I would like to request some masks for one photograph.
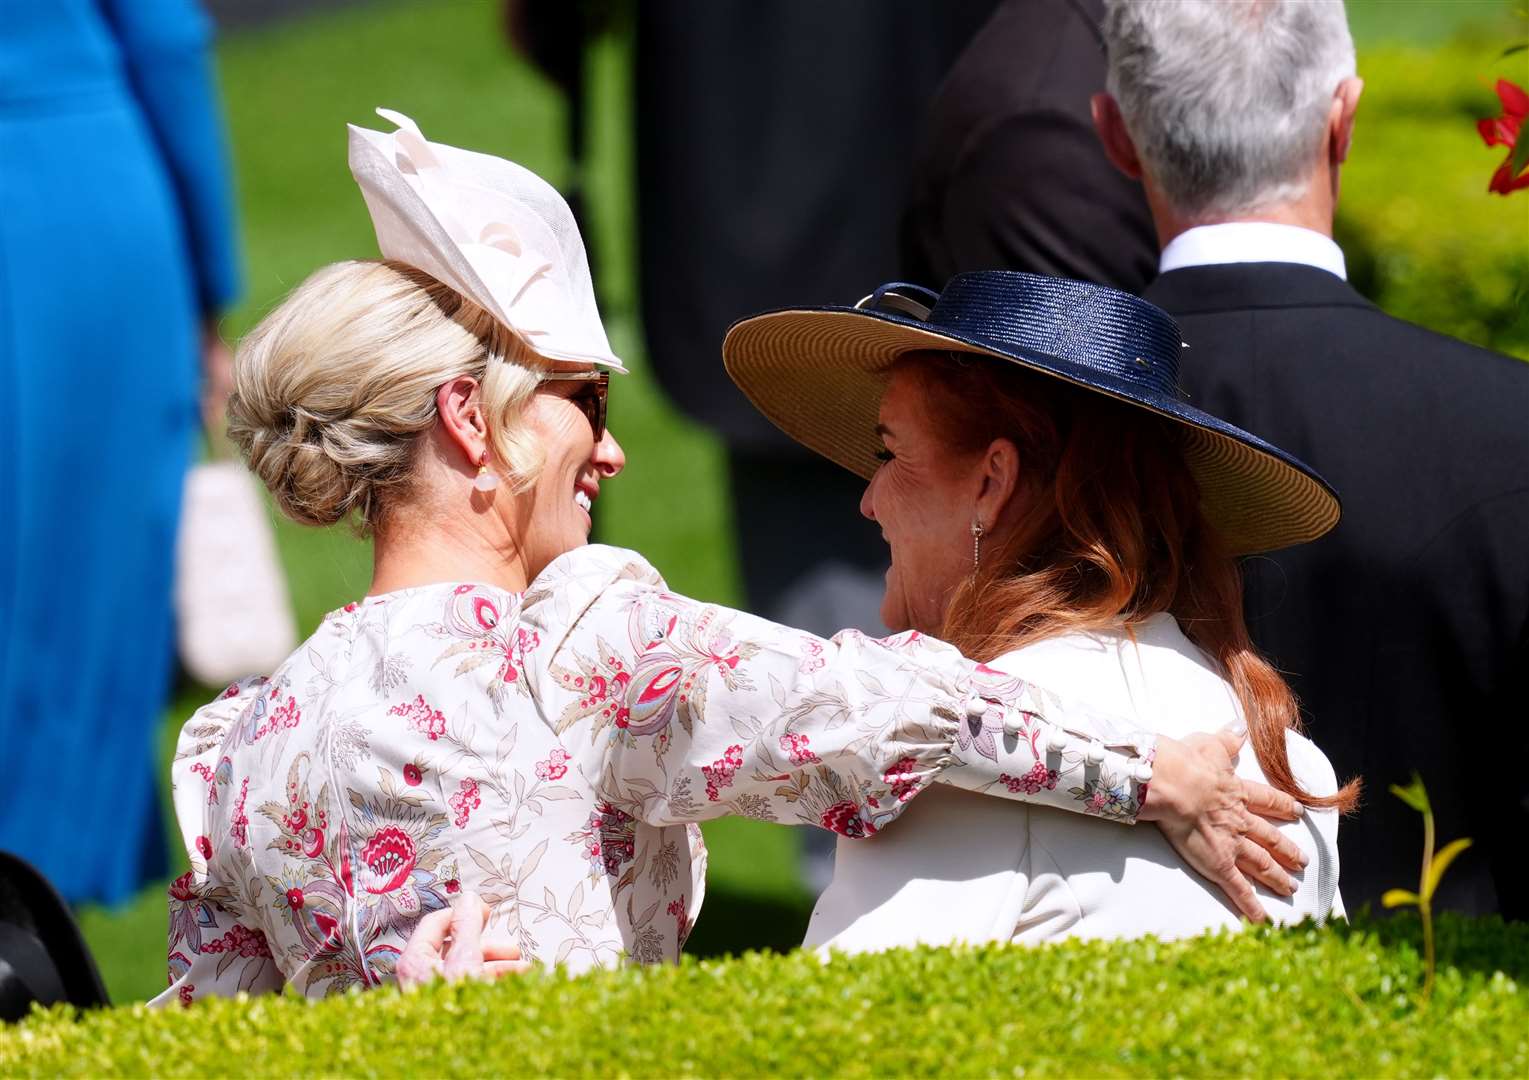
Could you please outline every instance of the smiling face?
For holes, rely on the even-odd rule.
[[[972,525],[982,484],[982,454],[954,450],[930,422],[930,410],[916,369],[903,364],[895,370],[880,404],[879,427],[884,446],[883,461],[865,491],[860,507],[863,515],[879,524],[892,552],[881,611],[882,622],[893,632],[911,629],[937,634],[953,591],[972,570]]]
[[[526,406],[525,421],[533,438],[543,451],[545,458],[532,486],[515,499],[517,516],[525,523],[520,539],[528,577],[533,578],[554,558],[587,543],[592,524],[591,509],[600,492],[601,482],[618,474],[626,463],[622,449],[608,427],[597,443],[586,404],[580,400],[596,391],[590,382],[550,381],[541,384]]]

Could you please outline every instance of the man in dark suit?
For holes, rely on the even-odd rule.
[[[876,632],[887,552],[877,527],[856,511],[864,482],[799,448],[759,414],[728,378],[719,360],[720,342],[731,321],[811,295],[851,305],[873,284],[898,277],[894,230],[906,196],[919,118],[956,55],[991,11],[994,0],[846,0],[831,4],[686,3],[679,0],[647,0],[636,7],[636,135],[641,311],[652,368],[672,402],[712,430],[725,442],[745,590],[751,611],[825,634],[850,626]]]
[[[1139,182],[1113,170],[1096,141],[1090,119],[1090,96],[1104,86],[1105,56],[1100,27],[1104,0],[1003,0],[953,65],[929,109],[914,170],[911,196],[901,224],[901,254],[905,279],[939,290],[958,271],[1004,268],[1076,278],[1138,292],[1155,275],[1158,250],[1152,220]]]
[[[1418,770],[1428,786],[1442,842],[1467,834],[1477,841],[1445,876],[1437,904],[1466,912],[1529,916],[1525,839],[1529,832],[1529,452],[1529,366],[1386,316],[1347,285],[1342,253],[1331,239],[1333,211],[1361,88],[1341,2],[1274,0],[1258,6],[1184,0],[1112,1],[1104,24],[1110,59],[1109,92],[1094,99],[1096,127],[1110,157],[1127,175],[1142,176],[1163,249],[1160,276],[1143,294],[1176,317],[1188,345],[1182,379],[1192,402],[1283,446],[1321,470],[1344,497],[1344,517],[1336,531],[1318,542],[1251,560],[1246,567],[1246,605],[1253,637],[1290,679],[1308,714],[1310,733],[1344,778],[1359,773],[1367,783],[1364,807],[1340,829],[1341,886],[1351,909],[1393,888],[1417,888],[1422,834],[1417,814],[1386,791]]]

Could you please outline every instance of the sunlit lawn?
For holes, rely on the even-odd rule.
[[[496,3],[456,2],[365,5],[231,38],[219,53],[238,178],[248,272],[246,300],[226,323],[233,340],[307,273],[327,261],[376,255],[369,222],[345,164],[344,123],[387,126],[371,112],[379,104],[411,114],[430,138],[512,157],[557,183],[567,175],[560,97],[502,43]],[[590,198],[602,307],[614,346],[634,372],[612,389],[612,424],[628,450],[628,470],[600,499],[600,538],[643,551],[681,592],[736,605],[741,600],[721,462],[716,441],[669,409],[646,372],[636,315],[625,53],[609,44],[598,53]],[[1483,79],[1508,36],[1495,29],[1481,45],[1429,70],[1431,79],[1453,80],[1449,106],[1437,108],[1408,99],[1405,83],[1417,52],[1371,48],[1361,58],[1393,84],[1370,83],[1359,143],[1396,156],[1358,155],[1345,184],[1345,213],[1372,246],[1407,238],[1393,224],[1442,234],[1453,250],[1468,252],[1503,246],[1529,202],[1501,206],[1480,195],[1497,160],[1473,142],[1468,109],[1491,110]],[[708,902],[692,943],[702,952],[798,940],[810,900],[795,876],[795,838],[788,830],[752,822],[723,822],[707,827],[712,854]],[[164,889],[159,885],[117,912],[85,911],[85,930],[117,1001],[148,997],[164,985]],[[302,631],[310,630],[324,613],[364,593],[370,579],[367,548],[344,531],[314,532],[278,524],[281,549]],[[1351,6],[1360,42],[1406,38],[1417,48],[1473,20],[1502,27],[1502,2],[1361,0]],[[166,715],[165,756],[184,716],[210,693],[187,687]],[[1441,188],[1460,201],[1462,218],[1441,217],[1430,201]],[[1406,225],[1408,199],[1436,216]],[[1427,146],[1426,163],[1406,148]]]

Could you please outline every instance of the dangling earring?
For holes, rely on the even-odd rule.
[[[985,531],[980,519],[974,518],[971,527],[971,531],[973,539],[973,556],[972,581],[974,588],[977,582],[980,566],[981,541]]]
[[[499,476],[488,469],[488,454],[485,449],[480,462],[478,473],[473,483],[474,490],[481,492],[488,492],[494,490],[499,485]]]

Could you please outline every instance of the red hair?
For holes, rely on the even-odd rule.
[[[981,453],[998,437],[1012,441],[1018,448],[1017,529],[997,548],[985,544],[979,572],[953,593],[940,635],[974,660],[989,661],[1020,646],[1066,633],[1127,629],[1159,611],[1173,614],[1188,637],[1211,658],[1231,685],[1245,715],[1251,745],[1269,783],[1309,806],[1353,809],[1360,783],[1353,779],[1332,796],[1315,796],[1301,789],[1290,768],[1284,732],[1301,729],[1298,704],[1287,683],[1250,642],[1243,614],[1241,570],[1201,511],[1199,486],[1184,460],[1177,425],[1139,408],[1000,361],[951,353],[916,353],[898,361],[921,381],[930,418],[942,438],[960,453]]]

